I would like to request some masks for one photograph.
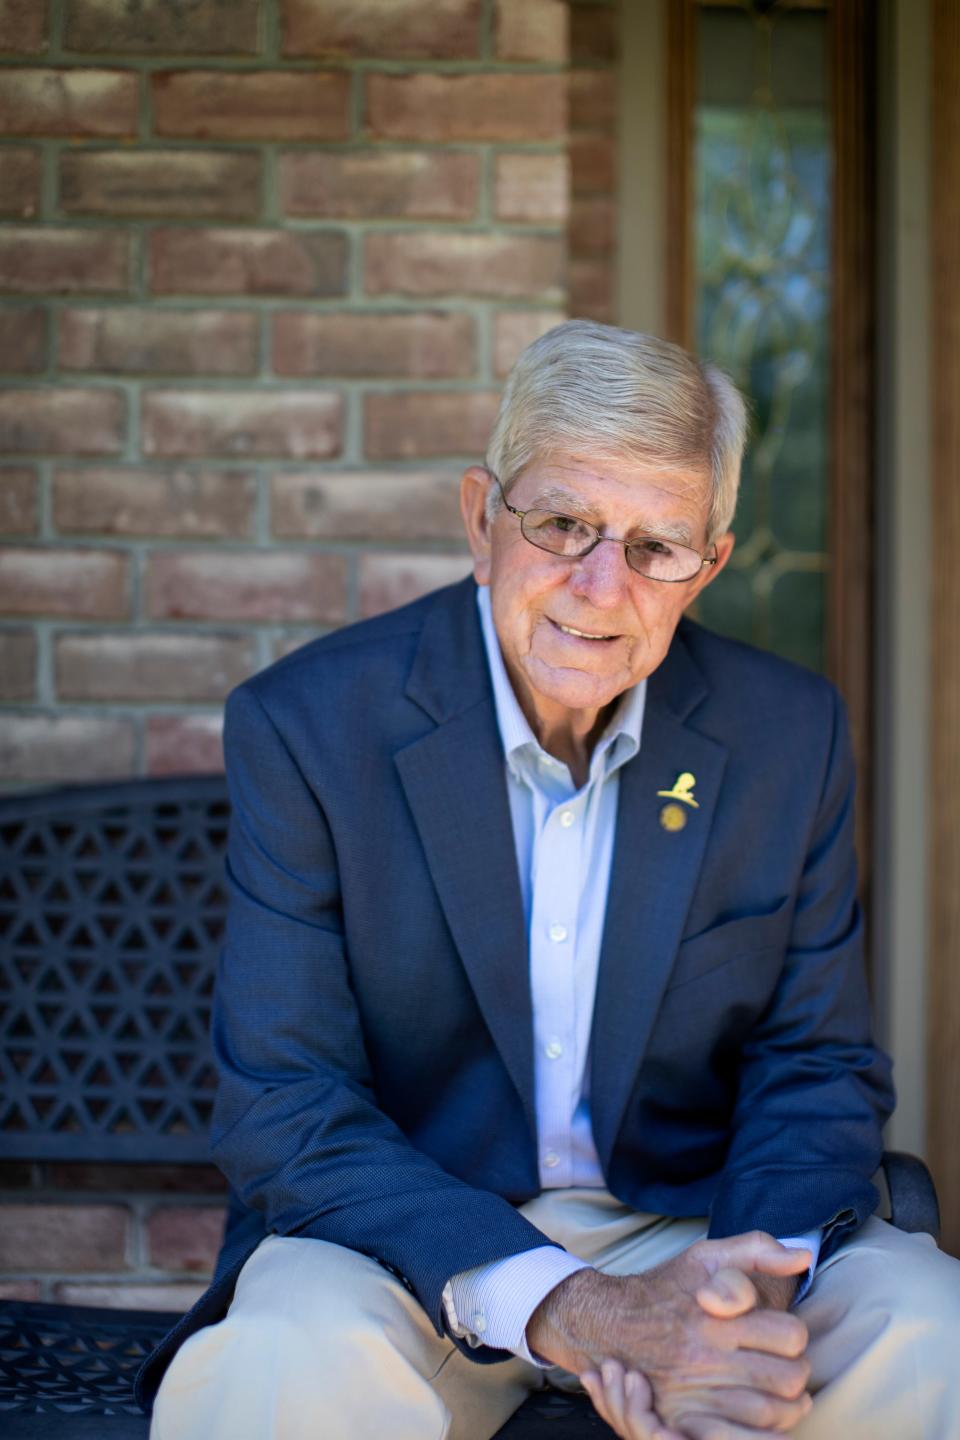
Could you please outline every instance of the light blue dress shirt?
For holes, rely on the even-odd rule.
[[[543,750],[523,713],[509,679],[494,626],[488,587],[478,588],[478,607],[506,766],[507,789],[528,931],[534,1050],[534,1072],[540,1182],[542,1188],[605,1187],[591,1126],[589,1086],[589,1041],[615,834],[620,768],[639,752],[646,695],[646,679],[625,692],[592,754],[588,778],[578,791],[566,765]],[[449,1325],[471,1343],[506,1349],[534,1363],[525,1341],[526,1324],[539,1303],[561,1281],[587,1264],[557,1247],[545,1246],[452,1276],[443,1294]],[[820,1233],[783,1242],[813,1249],[815,1265]]]

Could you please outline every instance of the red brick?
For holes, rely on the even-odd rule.
[[[160,53],[210,55],[255,54],[258,49],[261,0],[190,0],[189,4],[172,4],[168,0],[67,0],[66,45],[75,51],[104,53]]]
[[[434,589],[460,580],[472,571],[472,560],[466,555],[456,556],[401,554],[379,554],[367,553],[361,559],[361,615],[366,617],[378,614],[414,600]]]
[[[570,7],[570,57],[573,64],[610,64],[617,59],[619,44],[618,35],[619,15],[615,4],[603,7],[592,3],[582,4],[573,3]]]
[[[498,0],[496,15],[496,53],[499,60],[563,63],[568,59],[569,43],[569,6],[566,0]]]
[[[103,389],[9,389],[0,395],[0,450],[16,453],[84,454],[93,455],[117,453],[123,446],[125,406],[124,397],[119,392]]]
[[[382,0],[282,0],[283,52],[287,55],[334,55],[371,56],[377,58],[414,57],[449,58],[478,56],[480,40],[480,0],[391,0],[385,5]]]
[[[0,611],[13,615],[62,616],[74,619],[121,619],[128,614],[128,559],[115,552],[81,549],[6,546],[0,552]]]
[[[23,714],[9,713],[0,717],[0,781],[27,784],[41,784],[127,778],[133,774],[135,766],[135,737],[132,721],[86,716]],[[74,1270],[119,1268],[97,1263],[88,1265],[71,1256],[68,1262],[51,1264],[50,1268]],[[32,1263],[23,1267],[32,1270],[42,1268]]]
[[[135,307],[129,308],[67,309],[61,313],[59,358],[62,369],[136,374],[253,375],[258,369],[259,317],[238,311],[174,311]]]
[[[201,139],[238,139],[331,141],[348,139],[351,130],[350,107],[351,79],[346,72],[259,71],[246,74],[232,74],[221,71],[175,71],[156,74],[151,81],[155,131],[159,136]]]
[[[132,137],[136,134],[138,121],[138,79],[132,72],[75,68],[67,69],[12,68],[0,70],[0,134],[65,138],[83,137],[96,138]]]
[[[127,1269],[128,1212],[124,1207],[100,1205],[63,1205],[39,1203],[16,1203],[3,1206],[3,1223],[0,1227],[0,1268],[9,1271],[29,1270],[34,1272],[107,1270],[114,1271]]]
[[[345,294],[347,286],[347,237],[338,231],[307,234],[268,230],[206,229],[157,229],[150,238],[150,286],[155,293],[222,295],[293,295],[323,298]]]
[[[32,700],[35,696],[36,688],[36,638],[31,630],[0,630],[0,701]]]
[[[223,771],[222,726],[222,712],[215,715],[199,715],[179,716],[165,715],[149,717],[146,730],[146,762],[148,775],[202,774]]]
[[[132,1192],[202,1194],[218,1194],[226,1189],[227,1183],[221,1172],[211,1165],[203,1166],[196,1165],[77,1162],[50,1162],[48,1166],[48,1184],[57,1189],[72,1191],[80,1190],[121,1193]]]
[[[372,459],[409,459],[455,455],[475,457],[485,452],[500,397],[496,392],[459,391],[455,392],[421,392],[370,394],[365,401],[365,454]]]
[[[90,1306],[120,1310],[147,1310],[182,1314],[201,1298],[206,1288],[205,1283],[169,1282],[146,1283],[141,1282],[91,1283],[59,1282],[53,1286],[54,1299],[59,1303],[67,1305]]]
[[[566,154],[549,155],[533,153],[502,153],[496,159],[495,200],[497,218],[502,220],[548,224],[562,224],[567,219],[569,190],[569,167]]]
[[[256,479],[247,471],[202,469],[195,471],[180,467],[155,470],[140,466],[133,468],[114,467],[106,468],[58,469],[53,480],[53,523],[62,532],[197,539],[251,538],[256,502]]]
[[[130,236],[117,230],[50,228],[39,229],[29,226],[2,226],[0,230],[0,289],[15,293],[50,294],[81,292],[124,292],[130,289],[131,254]]]
[[[459,502],[459,472],[452,468],[441,471],[348,472],[319,474],[290,473],[274,475],[272,483],[272,529],[275,536],[291,539],[314,539],[387,542],[462,541],[464,534]]]
[[[25,374],[42,372],[46,365],[47,337],[46,315],[43,309],[35,306],[27,308],[10,308],[0,310],[0,370],[8,373]]]
[[[555,310],[505,310],[498,313],[495,318],[494,335],[494,359],[496,375],[501,378],[507,375],[522,351],[535,340],[567,318],[564,312]]]
[[[324,391],[263,390],[235,391],[186,391],[174,389],[149,391],[143,398],[143,448],[145,455],[173,457],[185,456],[264,457],[327,459],[339,453],[341,441],[341,397]]]
[[[70,214],[104,214],[133,218],[193,218],[254,219],[260,209],[260,162],[257,154],[228,151],[191,151],[145,149],[120,151],[66,151],[61,158],[61,206]]]
[[[450,75],[429,74],[397,75],[373,73],[367,79],[367,123],[371,136],[382,139],[432,141],[549,141],[563,138],[566,124],[566,78],[561,75],[492,73],[488,74]]]
[[[32,147],[0,147],[0,216],[18,219],[30,219],[38,213],[40,205],[40,162],[38,153]]]
[[[257,668],[251,640],[245,636],[141,632],[101,633],[82,632],[59,635],[55,643],[56,690],[60,699],[84,701],[148,701],[199,702],[219,700]]]
[[[612,194],[617,189],[617,148],[613,138],[588,133],[571,136],[569,147],[571,170],[571,189],[574,196],[598,193]]]
[[[420,296],[457,295],[559,298],[565,282],[565,247],[561,237],[472,234],[447,235],[439,232],[370,233],[366,240],[366,289],[369,294],[406,294]]]
[[[31,534],[36,532],[38,523],[37,477],[33,468],[3,467],[0,471],[0,534]]]
[[[590,318],[606,323],[615,323],[615,288],[613,267],[606,258],[588,258],[574,258],[570,264],[570,293],[569,302],[571,315]]]
[[[148,1257],[151,1265],[170,1271],[189,1271],[212,1274],[223,1235],[226,1210],[219,1207],[178,1205],[163,1207],[154,1211],[147,1222]]]
[[[577,70],[571,72],[568,78],[569,87],[570,123],[572,131],[593,130],[612,133],[616,127],[617,111],[617,87],[612,81],[608,70]]]
[[[273,364],[276,374],[288,376],[408,376],[418,378],[453,378],[471,376],[475,367],[473,318],[462,312],[400,313],[342,313],[334,315],[299,311],[284,311],[274,317],[273,342]]]
[[[46,47],[48,30],[48,0],[0,0],[0,51],[23,53],[37,53]]]
[[[156,552],[150,557],[146,580],[147,613],[155,619],[207,619],[225,621],[287,621],[337,624],[344,621],[347,563],[343,555],[320,555],[305,551],[273,551],[233,552],[212,551]]]
[[[616,248],[617,239],[616,230],[617,214],[615,201],[612,197],[599,195],[579,197],[573,201],[568,235],[571,254],[578,256],[587,255],[611,255]]]
[[[282,156],[280,173],[281,203],[286,214],[300,216],[364,218],[395,217],[413,219],[468,220],[476,216],[480,159],[476,153],[436,150],[365,150],[357,151],[294,151]]]
[[[21,1280],[19,1281],[0,1281],[0,1299],[9,1300],[40,1301],[40,1283],[35,1280]]]

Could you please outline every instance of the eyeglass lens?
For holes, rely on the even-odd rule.
[[[573,517],[547,511],[534,510],[526,512],[521,521],[521,531],[529,542],[546,551],[569,558],[583,557],[599,542],[605,539],[594,526]],[[626,560],[634,571],[649,578],[676,582],[692,578],[700,571],[703,562],[699,552],[673,541],[654,537],[642,537],[625,545]]]

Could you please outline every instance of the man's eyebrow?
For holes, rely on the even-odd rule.
[[[549,486],[541,490],[531,508],[553,510],[587,519],[595,523],[595,511],[576,493],[560,487]],[[692,531],[684,522],[663,522],[651,527],[638,524],[630,528],[638,532],[672,540],[688,546],[692,545]]]

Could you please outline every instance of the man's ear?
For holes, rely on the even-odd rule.
[[[705,565],[691,583],[688,604],[692,602],[716,577],[725,567],[729,560],[735,545],[735,537],[733,532],[728,531],[713,542],[717,557],[717,563],[713,565]]]
[[[468,540],[474,563],[474,577],[479,585],[490,584],[490,523],[486,514],[487,497],[493,482],[489,472],[482,466],[470,466],[461,479],[461,510]]]

